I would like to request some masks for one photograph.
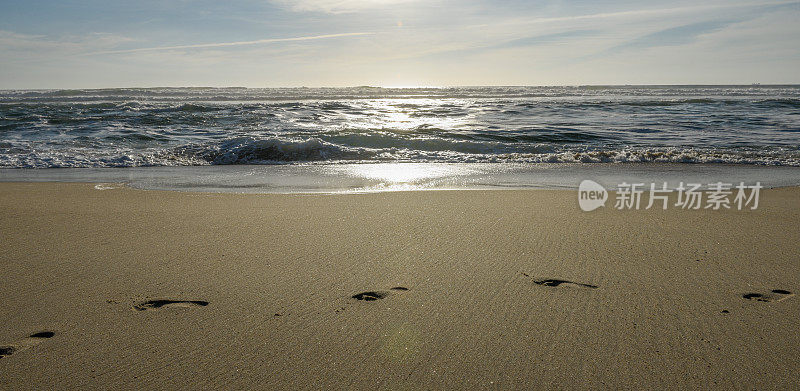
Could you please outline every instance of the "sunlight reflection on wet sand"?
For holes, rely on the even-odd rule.
[[[379,164],[365,164],[331,167],[333,171],[340,171],[339,173],[346,176],[364,179],[369,183],[378,183],[356,190],[365,192],[384,191],[397,191],[420,190],[437,186],[442,179],[451,182],[459,177],[464,177],[476,174],[477,171],[464,165],[441,165],[406,163],[381,163]]]

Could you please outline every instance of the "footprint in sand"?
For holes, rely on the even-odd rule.
[[[769,293],[764,294],[758,293],[748,293],[741,296],[745,299],[763,302],[778,302],[794,296],[792,292],[785,290],[778,289],[774,289]]]
[[[18,352],[26,350],[40,343],[44,340],[53,337],[56,333],[49,331],[43,331],[32,334],[26,338],[12,345],[0,346],[0,359],[11,355]]]
[[[405,287],[398,286],[392,288],[388,291],[368,291],[356,294],[350,297],[354,299],[362,301],[373,301],[385,298],[389,296],[394,292],[408,291],[409,289]]]
[[[181,307],[185,308],[196,307],[202,307],[206,306],[210,303],[206,301],[192,300],[167,300],[161,299],[159,300],[151,300],[138,303],[132,308],[138,311],[152,310],[157,309],[168,307]]]
[[[595,289],[599,286],[588,284],[575,282],[566,280],[556,279],[539,279],[537,280],[533,280],[534,283],[538,285],[550,287],[560,287],[583,288]],[[531,277],[525,273],[520,273],[526,277]]]

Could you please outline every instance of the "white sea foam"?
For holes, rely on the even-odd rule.
[[[121,188],[125,187],[123,183],[99,183],[94,186],[94,189],[99,190],[112,190]]]
[[[430,162],[453,163],[699,163],[744,164],[787,166],[800,166],[800,151],[783,149],[769,150],[662,147],[625,147],[618,149],[589,148],[582,146],[547,146],[531,145],[519,152],[506,152],[507,146],[495,143],[474,143],[467,148],[456,146],[451,142],[430,143],[424,148],[400,148],[396,147],[374,148],[339,145],[316,138],[290,140],[279,138],[256,139],[252,138],[236,138],[216,143],[181,146],[163,150],[129,151],[81,151],[45,150],[16,154],[0,154],[0,167],[15,168],[120,167],[223,165],[250,165],[312,163],[337,164],[359,162]],[[458,151],[464,148],[470,152]]]

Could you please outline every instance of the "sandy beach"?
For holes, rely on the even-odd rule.
[[[0,389],[465,389],[664,388],[789,389],[799,385],[800,298],[795,297],[800,275],[800,188],[764,189],[758,210],[655,210],[623,211],[605,208],[589,213],[579,210],[574,190],[442,191],[336,195],[257,195],[149,191],[120,188],[98,190],[89,183],[0,183],[0,348]]]

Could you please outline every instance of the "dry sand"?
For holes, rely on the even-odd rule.
[[[771,290],[800,290],[800,189],[790,188],[761,191],[761,208],[755,211],[619,211],[605,208],[589,213],[579,211],[574,191],[449,191],[338,195],[251,195],[166,192],[125,189],[96,190],[94,184],[4,183],[0,185],[0,346],[10,347],[0,362],[1,389],[228,389],[374,389],[705,388],[795,388],[800,382],[800,298]],[[763,293],[772,301],[745,300],[747,293]],[[354,294],[371,291],[370,300],[353,299]],[[556,278],[576,283],[535,283]]]

